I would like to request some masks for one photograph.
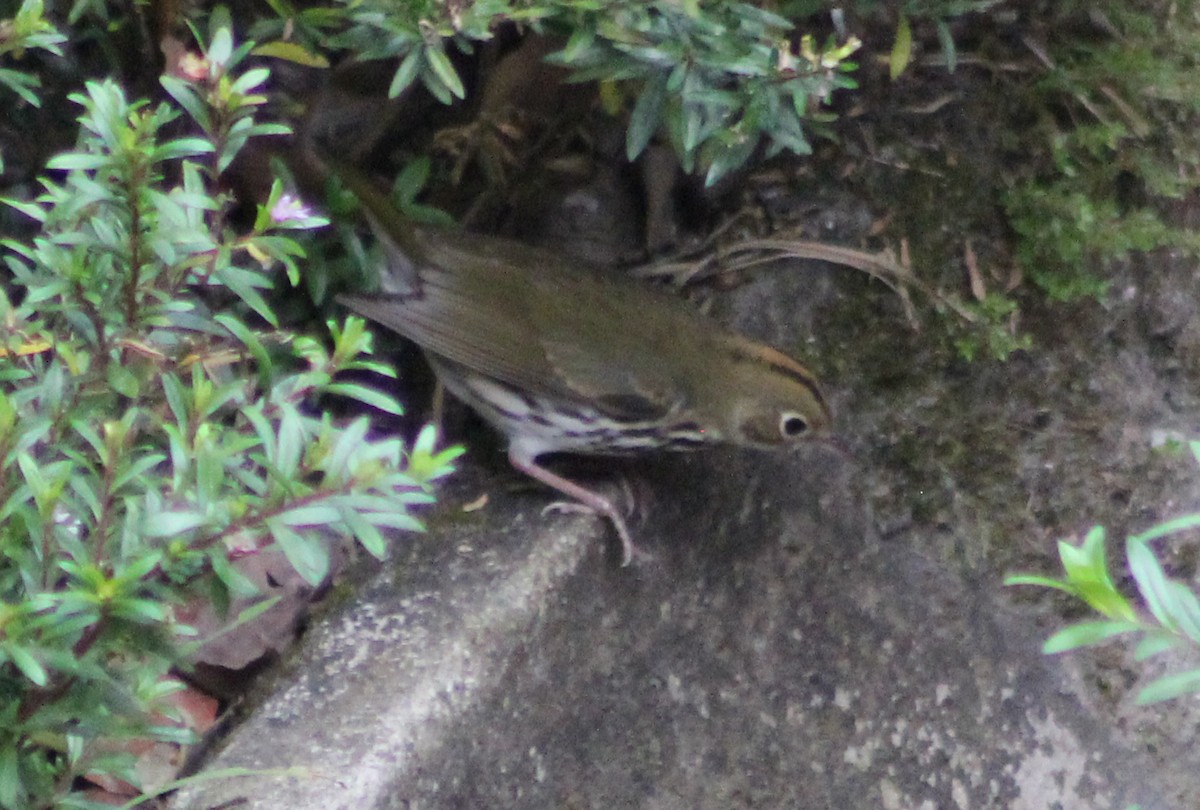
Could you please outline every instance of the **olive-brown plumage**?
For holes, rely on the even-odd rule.
[[[719,443],[765,448],[785,447],[828,430],[831,415],[812,374],[786,355],[723,328],[679,300],[636,282],[603,274],[561,254],[501,239],[416,225],[401,215],[369,182],[349,168],[335,168],[342,181],[358,197],[377,234],[409,277],[391,276],[382,293],[341,295],[338,300],[354,311],[404,335],[422,347],[445,386],[507,436],[513,466],[609,517],[622,538],[625,563],[635,550],[622,516],[608,500],[538,465],[537,457],[549,453],[615,454],[663,448],[684,449]]]

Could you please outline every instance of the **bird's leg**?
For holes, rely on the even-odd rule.
[[[511,466],[540,482],[577,501],[580,507],[605,517],[613,524],[622,543],[622,566],[627,566],[635,556],[647,556],[633,542],[623,517],[610,500],[537,464],[535,458],[511,449],[508,455]]]

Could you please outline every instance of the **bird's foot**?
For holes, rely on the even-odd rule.
[[[621,566],[627,566],[635,559],[639,562],[648,562],[655,559],[655,555],[640,548],[634,542],[623,517],[608,503],[607,508],[577,501],[555,501],[542,509],[542,515],[553,513],[564,514],[584,514],[606,518],[615,528],[622,544]]]

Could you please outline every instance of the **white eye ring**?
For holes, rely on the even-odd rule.
[[[779,430],[780,434],[784,439],[791,439],[798,438],[806,434],[809,430],[809,424],[807,419],[801,414],[794,412],[785,412],[780,415]]]

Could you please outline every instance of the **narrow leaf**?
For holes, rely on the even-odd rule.
[[[1142,661],[1149,658],[1180,646],[1183,642],[1183,638],[1162,630],[1155,632],[1150,632],[1136,644],[1134,654],[1135,660]]]
[[[357,383],[334,383],[324,387],[325,392],[339,395],[356,400],[390,415],[399,416],[403,414],[403,408],[394,396]]]
[[[51,158],[47,163],[47,168],[54,170],[68,171],[75,170],[89,171],[101,168],[112,162],[113,158],[107,155],[79,153],[64,153]]]
[[[912,53],[912,35],[910,23],[906,15],[901,15],[898,24],[895,39],[889,60],[889,70],[890,78],[894,81],[905,71],[911,59]]]
[[[321,54],[312,52],[298,43],[281,41],[274,41],[257,46],[252,52],[256,55],[281,59],[312,68],[326,68],[330,66],[328,60]]]
[[[1147,531],[1129,538],[1131,542],[1145,543],[1184,531],[1200,528],[1200,514],[1188,514],[1156,525]]]
[[[410,86],[418,74],[422,61],[424,50],[423,45],[413,48],[404,59],[399,66],[388,89],[388,98],[397,98],[406,88]]]
[[[297,528],[326,526],[339,520],[340,516],[338,510],[331,506],[323,504],[314,504],[290,509],[278,516],[276,520],[290,527]]]
[[[1200,691],[1200,669],[1161,677],[1152,682],[1140,691],[1135,702],[1140,705],[1145,705],[1172,699]]]
[[[207,106],[199,97],[191,85],[176,77],[168,75],[162,75],[159,82],[167,92],[178,104],[184,108],[187,112],[205,132],[209,132],[211,128],[211,122]]]
[[[631,161],[637,158],[645,148],[657,130],[661,121],[670,72],[660,71],[647,82],[638,98],[631,115],[626,137],[626,156]]]
[[[1139,590],[1156,620],[1164,627],[1175,631],[1177,624],[1172,607],[1172,595],[1169,583],[1157,559],[1147,544],[1131,539],[1127,540],[1127,555],[1130,570],[1138,585]]]
[[[281,408],[282,413],[278,428],[278,443],[276,456],[274,460],[277,468],[285,481],[294,481],[304,449],[306,434],[300,413],[292,403],[287,403]]]
[[[329,558],[324,543],[319,539],[309,535],[295,532],[280,522],[272,520],[268,522],[268,528],[273,538],[298,574],[314,587],[320,586],[329,570]]]
[[[953,36],[947,23],[943,20],[938,20],[936,24],[936,29],[938,38],[947,69],[948,73],[955,73],[957,62],[957,51]]]
[[[208,556],[214,572],[234,596],[241,598],[251,598],[259,594],[259,590],[255,583],[239,571],[228,559],[224,547],[213,549]]]
[[[39,687],[44,687],[48,681],[48,674],[38,661],[24,648],[16,644],[11,644],[5,650],[13,663],[29,680]]]
[[[462,82],[449,58],[441,47],[427,47],[424,52],[426,60],[439,81],[455,96],[460,99],[465,98],[465,89]]]
[[[1043,645],[1043,654],[1054,654],[1069,651],[1077,648],[1097,645],[1123,634],[1134,632],[1140,629],[1136,623],[1120,621],[1098,621],[1077,623],[1055,633]]]
[[[379,513],[364,514],[364,518],[376,527],[383,527],[423,533],[425,528],[422,522],[408,514],[396,512],[383,512]]]
[[[203,526],[206,521],[206,517],[198,511],[173,511],[161,512],[147,513],[144,531],[146,536],[152,538],[162,538],[175,537]]]
[[[387,551],[387,541],[375,526],[358,513],[351,509],[343,509],[342,514],[343,521],[356,540],[373,556],[378,559],[384,559]]]

